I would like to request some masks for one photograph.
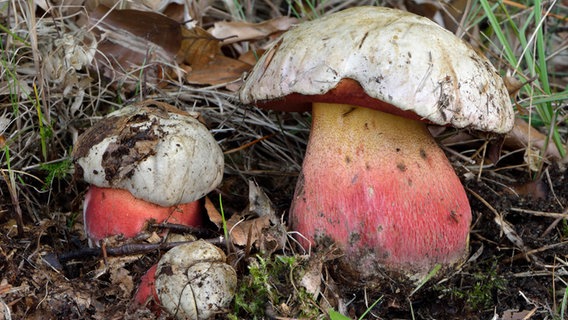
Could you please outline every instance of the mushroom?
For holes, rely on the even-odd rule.
[[[229,306],[235,294],[237,285],[237,278],[236,271],[226,263],[226,257],[223,251],[217,247],[203,240],[177,246],[163,255],[157,265],[156,269],[150,269],[155,278],[151,294],[156,302],[177,319],[209,319]],[[151,295],[143,292],[147,296]]]
[[[471,211],[465,191],[448,160],[426,128],[430,124],[499,133],[505,133],[513,127],[514,112],[503,82],[496,70],[486,58],[479,55],[467,44],[428,19],[404,11],[378,7],[355,7],[303,24],[285,33],[261,58],[242,86],[239,95],[243,103],[283,111],[312,111],[312,127],[304,161],[289,214],[292,228],[304,236],[297,239],[305,246],[312,244],[327,245],[333,243],[343,251],[342,265],[347,274],[364,279],[378,277],[386,271],[413,279],[423,276],[438,264],[447,268],[463,260],[467,254]]]
[[[79,137],[73,152],[76,174],[92,185],[84,198],[84,220],[86,232],[90,240],[97,241],[106,237],[121,234],[127,238],[133,237],[142,231],[148,220],[196,225],[200,224],[201,219],[198,200],[215,188],[222,179],[224,161],[222,151],[206,127],[193,117],[165,103],[153,101],[148,101],[135,105],[128,106],[110,114]]]

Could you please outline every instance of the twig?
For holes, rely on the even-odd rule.
[[[250,142],[247,143],[236,148],[231,149],[224,152],[225,155],[240,151],[245,149],[257,143],[269,138],[273,137],[276,134],[274,133],[267,135]]]
[[[536,211],[525,209],[515,208],[511,208],[512,211],[531,214],[535,216],[541,216],[555,218],[555,219],[541,235],[541,238],[544,237],[548,234],[557,226],[560,221],[564,220],[568,220],[568,208],[565,209],[563,213],[552,213],[546,212]]]
[[[539,248],[530,250],[525,252],[522,252],[512,257],[508,258],[504,260],[504,263],[508,263],[518,259],[522,259],[530,255],[531,255],[542,252],[559,247],[561,247],[568,244],[568,241],[564,241],[557,243],[553,244],[544,246]]]
[[[168,250],[179,245],[194,242],[192,241],[182,241],[180,242],[167,242],[155,244],[127,244],[116,247],[104,247],[104,253],[108,256],[122,256],[143,254],[160,250]],[[55,253],[50,253],[46,254],[42,257],[44,261],[57,270],[62,270],[63,268],[62,264],[72,260],[93,258],[97,258],[103,256],[103,249],[98,247],[92,248],[81,248],[81,249],[59,254]],[[223,245],[224,237],[220,236],[212,239],[206,239],[206,241],[216,245]]]
[[[184,233],[191,234],[199,238],[207,238],[212,237],[213,233],[210,229],[198,227],[185,225],[169,223],[157,223],[155,224],[150,224],[151,229],[152,228],[167,229],[174,232],[179,233]]]
[[[525,5],[514,1],[508,0],[503,0],[503,3],[510,6],[525,10],[530,8]],[[567,21],[568,23],[568,18],[560,15],[548,12],[546,16],[550,16],[560,20]]]
[[[536,211],[527,209],[515,208],[510,208],[511,211],[526,213],[536,216],[549,217],[553,218],[568,219],[568,208],[562,213],[548,212]]]

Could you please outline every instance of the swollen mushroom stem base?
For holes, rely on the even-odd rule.
[[[91,185],[84,199],[83,211],[85,230],[89,240],[96,243],[106,237],[121,235],[127,238],[133,238],[144,230],[148,222],[151,221],[158,223],[166,222],[191,226],[198,226],[202,224],[202,219],[199,201],[181,204],[169,207],[163,207],[134,197],[130,192],[120,189],[102,188]]]
[[[469,203],[463,187],[443,152],[436,143],[423,123],[369,109],[346,105],[314,103],[312,110],[313,117],[312,128],[300,178],[298,182],[290,214],[293,229],[299,232],[314,244],[328,244],[332,242],[343,251],[342,265],[346,266],[346,270],[357,273],[362,279],[377,277],[386,271],[400,274],[415,280],[425,275],[438,264],[446,268],[462,261],[467,254],[471,213]],[[304,246],[308,245],[307,241],[299,239]]]

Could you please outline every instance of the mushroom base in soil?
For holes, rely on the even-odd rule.
[[[240,102],[283,111],[313,111],[312,129],[306,155],[290,213],[292,228],[305,236],[314,246],[332,243],[344,251],[343,263],[347,272],[358,278],[380,280],[385,271],[396,272],[413,279],[422,277],[438,264],[449,269],[467,256],[471,213],[464,189],[445,156],[428,132],[426,125],[431,124],[502,134],[512,130],[514,113],[507,91],[499,74],[490,62],[453,34],[426,18],[396,9],[369,6],[351,8],[303,23],[283,34],[266,52],[248,75],[239,92]]]
[[[425,275],[437,264],[451,266],[461,261],[467,254],[471,212],[467,197],[459,179],[445,156],[428,131],[424,123],[365,108],[342,104],[314,103],[312,108],[313,120],[310,138],[290,214],[292,228],[314,243],[335,243],[346,255],[341,264],[359,278],[373,277],[386,271],[401,273],[412,280]],[[308,242],[298,239],[306,246]]]

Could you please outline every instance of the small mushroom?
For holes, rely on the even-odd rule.
[[[84,211],[84,220],[86,232],[90,240],[97,241],[105,237],[121,234],[126,237],[132,237],[141,232],[148,220],[196,225],[201,222],[201,215],[197,201],[217,186],[222,178],[224,161],[222,151],[205,126],[192,116],[167,104],[154,101],[148,101],[135,105],[128,106],[110,114],[80,136],[75,146],[73,156],[77,175],[92,185],[85,196]]]
[[[427,130],[429,124],[501,133],[512,130],[514,112],[502,79],[488,60],[475,52],[470,46],[428,19],[404,11],[378,7],[355,7],[303,24],[284,34],[261,58],[244,83],[239,94],[241,102],[283,111],[312,111],[312,127],[305,157],[290,211],[291,227],[304,236],[298,239],[303,245],[335,243],[345,253],[341,263],[348,274],[363,278],[378,277],[389,271],[414,279],[423,276],[437,264],[449,267],[463,260],[467,254],[471,211],[465,191],[448,160]]]
[[[203,240],[199,240],[191,243],[179,245],[163,255],[158,264],[155,275],[155,286],[160,305],[169,313],[179,319],[208,319],[217,313],[223,312],[230,304],[236,291],[237,277],[235,270],[227,264],[225,255],[221,249]]]

